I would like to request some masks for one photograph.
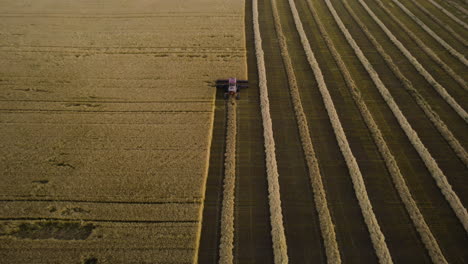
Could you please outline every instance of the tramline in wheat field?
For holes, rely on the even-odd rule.
[[[468,88],[467,83],[468,3],[463,0],[248,0],[127,1],[109,0],[94,4],[88,1],[30,0],[0,2],[0,57],[8,66],[0,70],[0,172],[0,263],[11,263],[317,263],[468,263],[468,226]]]

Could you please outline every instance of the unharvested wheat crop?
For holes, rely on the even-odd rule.
[[[22,218],[68,221],[80,219],[86,222],[99,223],[88,238],[74,245],[74,250],[68,249],[70,241],[37,240],[33,242],[0,235],[2,261],[12,263],[28,263],[26,256],[36,256],[36,262],[74,263],[92,253],[99,263],[139,262],[193,262],[196,256],[212,131],[214,101],[216,90],[212,85],[214,79],[230,77],[246,78],[243,1],[158,1],[137,0],[132,2],[105,0],[99,5],[86,1],[37,0],[25,6],[15,1],[0,2],[2,32],[0,54],[1,61],[10,66],[0,69],[0,98],[0,130],[3,138],[0,149],[1,199],[9,201],[2,205],[4,217],[18,223]],[[120,253],[108,248],[121,248]],[[108,215],[96,214],[100,210]]]

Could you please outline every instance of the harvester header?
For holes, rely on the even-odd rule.
[[[246,80],[238,80],[237,78],[233,77],[234,78],[224,79],[220,79],[216,81],[216,88],[220,88],[224,89],[224,98],[227,99],[231,96],[235,96],[237,98],[235,99],[240,99],[240,89],[244,88],[248,88],[248,81]]]

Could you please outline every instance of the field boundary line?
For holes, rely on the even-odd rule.
[[[269,196],[270,215],[272,231],[271,230],[275,264],[288,264],[287,246],[284,228],[280,196],[279,175],[277,165],[275,149],[275,143],[273,135],[272,121],[270,113],[270,107],[269,103],[264,54],[262,46],[262,41],[259,23],[258,0],[253,0],[252,4],[255,50],[256,54],[259,79],[260,101],[264,132],[264,139],[266,158],[267,175]]]
[[[81,203],[104,204],[124,204],[141,205],[145,205],[168,204],[195,204],[202,203],[199,201],[169,201],[165,202],[139,201],[107,201],[101,200],[103,201],[97,200],[75,200],[53,199],[1,199],[0,197],[0,203],[3,202],[45,202],[50,202],[77,203]]]
[[[463,28],[468,29],[468,25],[462,21],[454,15],[449,11],[447,10],[436,2],[432,0],[428,0],[429,2],[440,10],[444,13],[454,21],[463,27]]]
[[[384,32],[391,41],[404,55],[409,61],[416,69],[437,92],[454,110],[465,122],[468,122],[468,114],[454,99],[446,90],[443,86],[438,83],[434,78],[421,64],[411,53],[395,36],[379,18],[375,14],[367,5],[364,1],[358,0],[359,2],[370,16],[379,26]]]
[[[468,230],[468,213],[457,195],[453,190],[446,177],[439,167],[436,161],[421,141],[416,131],[411,126],[406,118],[401,111],[388,90],[371,64],[367,59],[333,8],[333,15],[345,37],[373,81],[379,92],[393,113],[398,122],[413,146],[418,153],[424,163],[440,189],[442,193],[456,214],[466,231]],[[362,0],[358,0],[363,6],[368,7]],[[325,0],[329,4],[329,0]]]
[[[324,243],[328,263],[332,264],[337,264],[341,263],[340,253],[333,222],[331,216],[327,203],[326,192],[322,181],[322,177],[316,155],[311,138],[307,120],[302,104],[296,77],[293,69],[293,65],[289,54],[278,11],[276,0],[272,0],[272,6],[274,21],[283,61],[285,65],[291,97],[294,109],[297,124],[308,169],[309,178],[314,195],[314,200],[319,218],[321,233]],[[294,1],[289,0],[290,9],[291,9],[296,27],[301,37],[301,42],[307,41],[300,18]]]
[[[236,145],[237,125],[236,104],[235,99],[232,95],[227,102],[227,118],[226,139],[226,143],[224,167],[224,174],[223,197],[221,213],[221,225],[219,252],[219,264],[226,264],[233,263],[234,233],[234,224],[235,190],[236,168]]]
[[[449,144],[461,161],[468,167],[468,155],[466,151],[445,124],[438,114],[434,111],[430,105],[413,85],[410,80],[408,80],[400,70],[391,57],[385,50],[383,47],[372,34],[365,24],[352,9],[346,1],[342,1],[345,7],[366,36],[371,42],[389,67],[400,81],[408,92],[408,94],[412,96],[418,105],[439,132]]]
[[[447,263],[447,262],[437,242],[412,196],[410,191],[394,157],[391,152],[380,130],[371,115],[368,111],[364,101],[360,97],[360,93],[351,76],[334,47],[332,47],[338,58],[341,62],[339,64],[344,66],[345,78],[350,85],[350,90],[359,97],[358,106],[363,104],[364,112],[363,116],[368,116],[366,121],[376,144],[380,151],[383,157],[399,195],[404,204],[407,211],[417,231],[431,258],[434,263]],[[427,106],[431,112],[432,111],[425,101],[419,97],[417,92],[411,84],[402,74],[382,47],[371,34],[365,25],[354,12],[349,5],[346,0],[342,1],[347,10],[362,30],[375,46],[386,62],[397,75],[409,91],[414,91],[418,104],[422,104],[421,108]]]
[[[204,176],[201,193],[203,195],[200,202],[199,216],[198,219],[199,224],[197,230],[195,242],[195,246],[193,258],[193,263],[198,264],[198,258],[200,247],[202,229],[203,221],[203,215],[205,203],[206,190],[208,178],[210,163],[211,153],[211,149],[213,137],[214,124],[215,118],[215,105],[216,91],[211,101],[210,128],[209,130],[207,148]]]
[[[377,4],[383,9],[385,13],[387,13],[390,18],[398,24],[415,43],[433,60],[453,79],[464,89],[467,90],[468,88],[464,79],[456,73],[444,62],[440,58],[434,51],[430,48],[417,36],[398,18],[379,0],[376,0]]]
[[[0,221],[37,221],[62,221],[91,222],[95,222],[118,223],[152,223],[156,224],[159,223],[195,223],[200,224],[200,220],[179,220],[175,221],[165,220],[117,220],[95,219],[90,219],[82,218],[78,219],[74,218],[65,218],[43,217],[0,217]]]
[[[428,10],[423,6],[416,0],[409,0],[415,5],[435,22],[437,24],[446,30],[457,40],[462,43],[463,43],[464,47],[468,45],[468,42],[456,32],[448,25],[442,21]]]
[[[451,54],[459,60],[466,66],[468,66],[468,60],[466,60],[465,56],[456,50],[444,40],[441,38],[422,21],[418,18],[399,1],[397,0],[392,0],[402,11],[414,21],[425,31],[441,45]],[[379,1],[380,3],[380,0],[376,0]]]

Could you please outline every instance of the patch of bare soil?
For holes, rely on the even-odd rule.
[[[70,240],[84,240],[90,236],[95,226],[92,224],[85,224],[78,222],[43,221],[38,221],[40,222],[24,223],[4,224],[0,230],[0,236],[12,236],[23,239],[47,239]]]

